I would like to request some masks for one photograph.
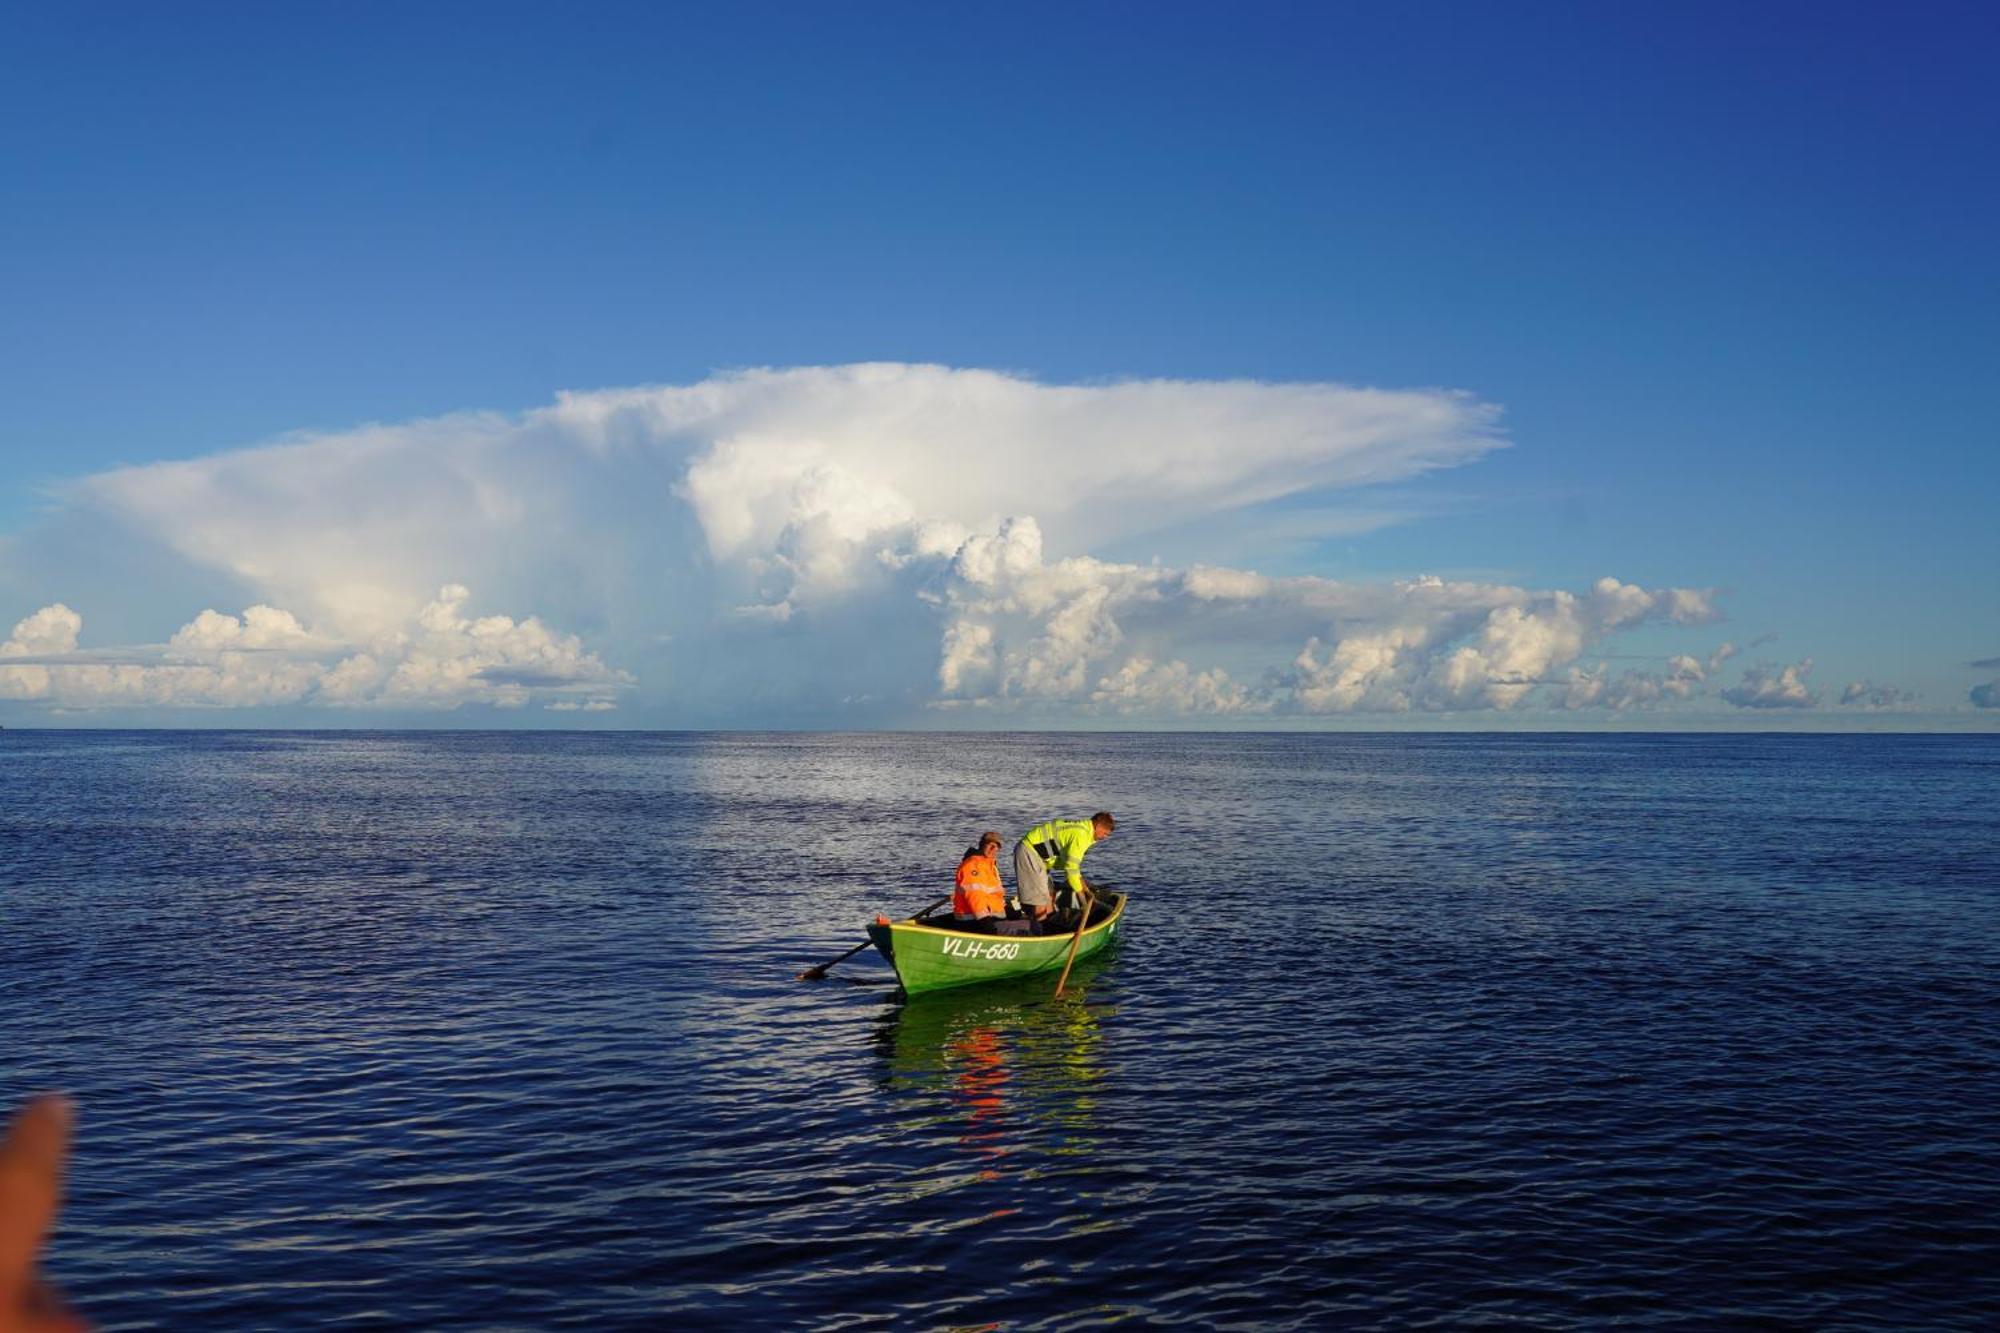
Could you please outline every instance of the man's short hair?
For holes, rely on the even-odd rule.
[[[1091,816],[1092,825],[1100,825],[1107,831],[1115,830],[1116,822],[1114,818],[1109,812],[1099,811]]]

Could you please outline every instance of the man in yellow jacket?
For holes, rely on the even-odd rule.
[[[1048,918],[1055,906],[1051,889],[1051,874],[1064,875],[1068,893],[1067,909],[1080,903],[1086,883],[1079,869],[1084,856],[1095,843],[1109,837],[1116,826],[1112,814],[1100,811],[1086,820],[1051,820],[1029,829],[1015,847],[1013,857],[1018,896],[1024,911],[1038,923]]]

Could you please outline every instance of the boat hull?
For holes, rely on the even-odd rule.
[[[995,936],[954,930],[911,920],[869,925],[869,938],[895,970],[906,994],[913,995],[1040,973],[1060,971],[1069,957],[1073,935],[1029,936]],[[1126,895],[1111,892],[1102,896],[1109,909],[1085,929],[1075,948],[1079,960],[1100,952],[1117,938],[1121,927]]]

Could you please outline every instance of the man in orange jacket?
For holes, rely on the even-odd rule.
[[[953,902],[954,916],[959,927],[994,933],[1012,933],[1008,928],[1025,925],[1007,920],[1004,891],[997,863],[997,855],[1004,842],[996,831],[982,834],[979,844],[968,850],[958,867]]]

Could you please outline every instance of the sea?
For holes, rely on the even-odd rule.
[[[79,1108],[66,1197],[44,1270],[99,1329],[1993,1329],[2000,1303],[2000,737],[1590,734],[761,734],[60,731],[0,732],[0,1101],[62,1088]],[[976,835],[1107,809],[1119,823],[1083,868],[1130,896],[1123,938],[1055,995],[1050,977],[905,1000],[871,949],[806,982],[796,974],[863,941],[863,923],[935,901]]]

